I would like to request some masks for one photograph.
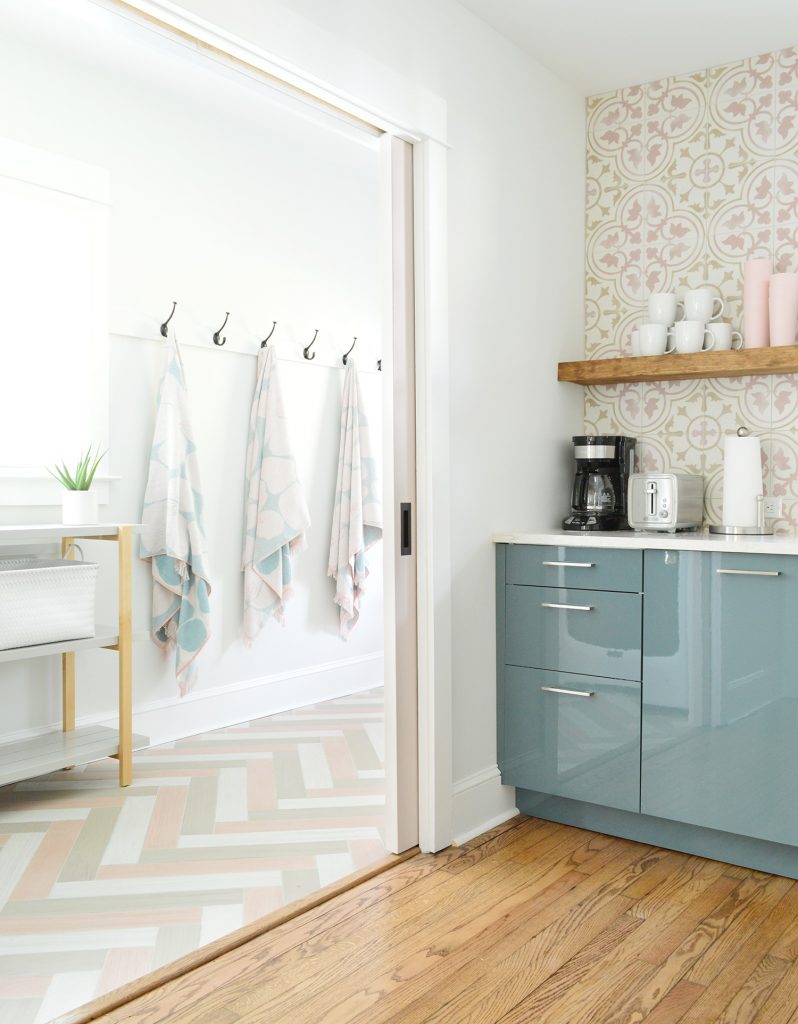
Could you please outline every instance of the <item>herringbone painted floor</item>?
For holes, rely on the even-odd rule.
[[[116,761],[107,761],[0,789],[0,1024],[40,1024],[316,890],[385,855],[380,836],[384,814],[383,711],[381,688],[149,749],[136,755],[134,786],[119,790]]]

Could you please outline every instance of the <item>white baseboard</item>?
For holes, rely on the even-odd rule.
[[[370,689],[382,685],[384,677],[382,652],[370,654],[312,666],[228,685],[205,689],[190,693],[184,699],[178,696],[135,706],[133,716],[133,732],[149,737],[151,746],[164,743]],[[60,728],[60,722],[52,722],[48,726],[2,735],[2,743],[22,740]],[[102,713],[78,717],[77,726],[100,724],[116,728],[116,717]]]
[[[453,844],[460,845],[509,819],[518,813],[515,803],[515,788],[501,785],[500,773],[497,764],[454,782],[453,791]]]

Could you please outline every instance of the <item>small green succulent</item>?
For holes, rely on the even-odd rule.
[[[74,471],[70,473],[65,464],[57,465],[53,468],[48,468],[48,472],[68,490],[73,491],[89,491],[96,471],[107,451],[100,453],[98,444],[96,452],[90,447],[86,453],[81,457]]]

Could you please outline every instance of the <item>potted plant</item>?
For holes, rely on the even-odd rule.
[[[62,497],[62,523],[70,525],[82,525],[93,524],[98,521],[98,506],[96,494],[90,491],[97,468],[107,452],[100,453],[98,445],[96,453],[90,447],[87,452],[81,456],[74,470],[70,473],[65,464],[57,465],[47,471],[64,486],[65,491]]]

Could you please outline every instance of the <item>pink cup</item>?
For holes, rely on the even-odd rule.
[[[798,273],[778,273],[771,276],[769,292],[770,344],[776,346],[795,345],[798,328]]]
[[[744,268],[743,323],[744,344],[746,348],[756,348],[769,346],[770,341],[769,316],[769,283],[772,273],[772,261],[768,258],[754,258],[747,261]]]

